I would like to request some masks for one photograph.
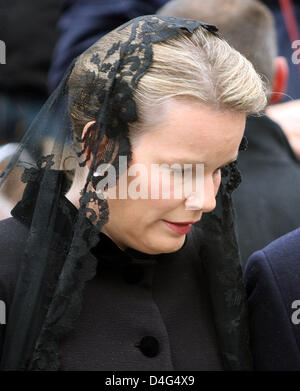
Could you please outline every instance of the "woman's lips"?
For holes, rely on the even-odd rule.
[[[162,220],[168,228],[169,228],[175,232],[179,234],[184,234],[188,233],[191,229],[192,227],[192,223],[188,224],[176,224],[169,222],[165,220]]]

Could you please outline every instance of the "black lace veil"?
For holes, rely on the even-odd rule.
[[[2,174],[0,180],[0,188],[15,169],[21,171],[20,181],[27,184],[22,199],[10,213],[29,227],[29,232],[6,328],[1,365],[1,369],[38,370],[56,370],[60,368],[59,348],[61,339],[76,326],[76,320],[80,312],[85,283],[94,277],[96,272],[96,260],[90,254],[90,249],[98,244],[100,230],[108,220],[109,212],[107,201],[96,194],[94,172],[101,163],[114,165],[117,174],[122,174],[118,158],[121,154],[131,160],[131,150],[128,135],[128,123],[137,121],[137,112],[133,94],[139,80],[147,71],[152,62],[152,45],[176,36],[182,29],[191,33],[200,26],[217,36],[217,27],[196,21],[172,17],[160,17],[152,15],[134,19],[108,34],[73,61],[60,84],[47,101],[21,141],[19,148]],[[235,236],[231,193],[239,184],[241,176],[233,162],[223,170],[223,179],[217,200],[217,209],[212,213],[206,214],[199,224],[199,255],[205,263],[217,333],[225,368],[231,370],[251,369],[251,358],[249,353],[247,317],[238,248]],[[65,196],[74,182],[78,167],[87,168],[86,162],[92,155],[92,162],[85,182],[81,188],[79,204],[75,206]],[[80,115],[76,116],[76,110],[97,123],[81,138],[81,129],[74,128],[74,119],[80,120]],[[37,163],[33,164],[19,160],[23,150],[28,151]],[[104,136],[108,141],[101,153],[97,153]]]

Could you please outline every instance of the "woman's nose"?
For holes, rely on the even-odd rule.
[[[203,194],[198,193],[194,192],[195,193],[191,193],[189,197],[186,199],[185,204],[185,209],[190,210],[202,210],[203,206]]]
[[[215,188],[213,180],[205,180],[204,183],[204,189],[201,191],[191,193],[191,194],[186,200],[185,204],[185,208],[191,210],[201,210],[205,213],[210,212],[215,209],[216,205],[215,190]]]

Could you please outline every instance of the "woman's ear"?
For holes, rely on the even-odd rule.
[[[83,129],[81,138],[85,138],[84,137],[89,128],[93,126],[96,122],[97,121],[90,121],[87,123],[86,124]]]
[[[84,127],[82,133],[81,138],[84,139],[84,137],[89,130],[96,133],[96,121],[89,121]],[[89,159],[86,162],[87,165],[89,169],[93,158],[92,153],[91,153],[89,157],[89,152],[90,148],[85,148],[86,144],[86,140],[82,142],[82,147],[84,151],[84,155],[85,159]],[[103,138],[103,139],[100,144],[98,153],[100,153],[103,149],[107,139],[105,135]],[[92,134],[91,136],[91,140],[95,139]],[[91,145],[90,145],[91,147],[93,146]],[[90,129],[93,128],[95,129]]]
[[[272,94],[268,104],[272,104],[277,103],[282,99],[282,94],[285,92],[288,79],[289,75],[289,70],[287,60],[283,57],[280,56],[275,58],[274,67],[274,74],[272,88]]]
[[[94,121],[89,121],[84,127],[82,132],[81,139],[84,139],[84,137],[89,129],[94,126],[96,122]],[[88,148],[85,148],[86,144],[86,142],[82,142],[82,148],[84,152],[84,156],[86,160],[88,157]],[[86,163],[89,169],[90,169],[91,161],[91,159],[88,159]]]

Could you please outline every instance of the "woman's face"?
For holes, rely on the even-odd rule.
[[[180,249],[184,243],[187,230],[166,223],[196,222],[200,220],[203,213],[212,211],[216,204],[215,198],[221,181],[221,173],[220,168],[237,158],[239,147],[244,131],[246,114],[227,111],[217,111],[194,101],[181,101],[173,99],[165,104],[161,121],[150,130],[144,133],[132,149],[133,159],[130,163],[129,167],[139,163],[144,170],[137,170],[135,176],[130,176],[128,171],[124,174],[127,179],[127,196],[124,200],[118,197],[120,184],[118,180],[115,190],[116,199],[108,198],[109,210],[109,220],[102,230],[122,249],[130,247],[145,253],[153,254],[174,252]],[[182,198],[174,197],[174,171],[170,165],[178,163],[184,169],[183,164],[194,163],[188,181],[192,186],[195,198],[187,200],[183,193]],[[169,194],[165,200],[162,195],[162,182],[165,174],[170,176]],[[147,199],[142,198],[134,199],[130,196],[134,187],[138,191],[147,189]],[[196,187],[196,178],[200,175],[202,179],[202,185],[200,189]],[[151,175],[151,168],[158,175],[154,181]],[[150,196],[157,191],[158,198]],[[200,167],[200,171],[196,172],[196,164]],[[201,175],[201,167],[205,168]],[[168,166],[158,166],[164,163]]]

